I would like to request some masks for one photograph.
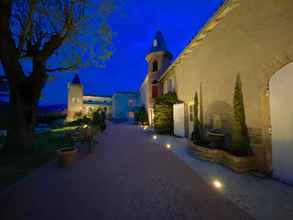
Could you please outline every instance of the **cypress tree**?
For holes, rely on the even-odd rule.
[[[240,156],[245,156],[251,154],[251,150],[249,144],[248,130],[246,124],[245,112],[244,105],[242,89],[242,85],[240,77],[238,73],[236,80],[234,93],[233,104],[234,112],[233,121],[232,142],[232,152]]]
[[[197,144],[201,142],[201,137],[200,126],[200,122],[198,116],[198,104],[199,106],[198,99],[198,95],[196,91],[194,98],[194,103],[193,120],[193,130],[191,138],[193,142],[193,143]]]

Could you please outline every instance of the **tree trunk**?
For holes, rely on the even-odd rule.
[[[23,92],[20,91],[15,94],[10,94],[10,101],[9,122],[8,131],[6,145],[6,152],[17,153],[29,152],[33,149],[34,139],[34,134],[33,130],[34,128],[36,111],[36,107],[32,98],[25,97]],[[28,92],[30,91],[25,91]]]

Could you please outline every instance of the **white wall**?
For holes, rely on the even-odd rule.
[[[270,82],[270,96],[271,114],[272,136],[272,159],[273,175],[278,178],[286,182],[293,184],[293,104],[292,100],[293,96],[293,63],[290,63],[275,74],[272,78]]]

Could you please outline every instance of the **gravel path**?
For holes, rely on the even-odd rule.
[[[154,143],[149,134],[141,131],[137,126],[121,125],[111,125],[102,136],[94,154],[90,155],[83,154],[75,162],[72,168],[66,169],[57,169],[55,163],[49,164],[41,169],[30,178],[18,184],[5,193],[0,194],[0,220],[16,220],[20,219],[35,220],[47,220],[51,219],[62,220],[101,220],[105,219],[146,220],[157,219],[161,220],[174,219],[190,219],[194,220],[201,219],[233,220],[252,219],[251,217],[209,186],[196,174],[171,152],[161,146]]]

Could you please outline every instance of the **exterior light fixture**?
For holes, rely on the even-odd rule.
[[[155,135],[153,135],[153,140],[157,140],[157,136]]]
[[[221,189],[223,186],[223,184],[218,180],[214,180],[213,182],[213,186],[217,189]]]
[[[171,148],[171,144],[166,144],[166,148],[169,149]]]
[[[147,126],[144,126],[143,129],[146,130],[147,128]]]
[[[87,128],[89,126],[85,124],[83,127],[83,128]]]

